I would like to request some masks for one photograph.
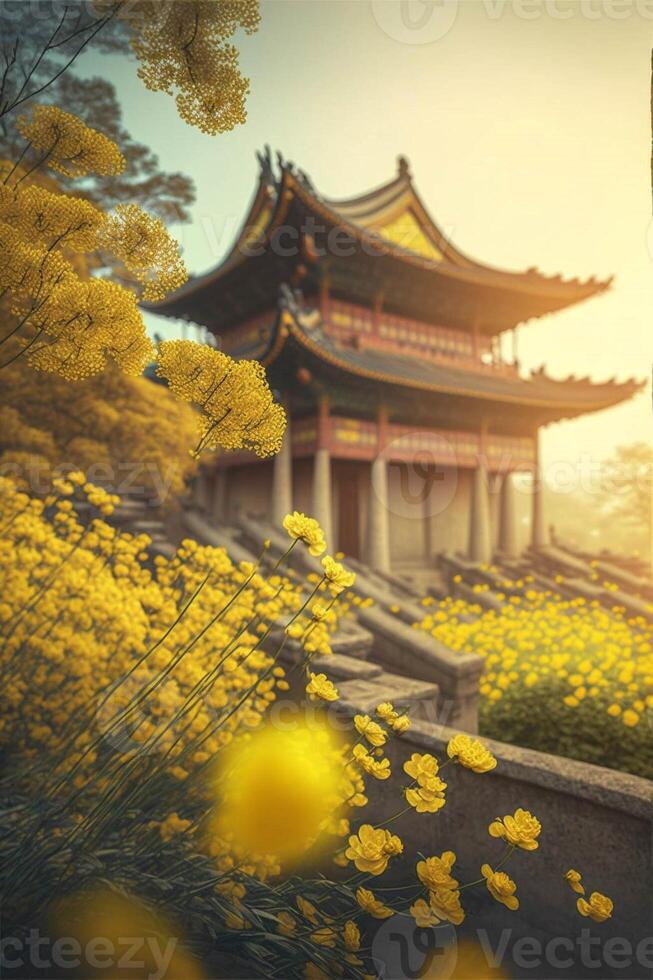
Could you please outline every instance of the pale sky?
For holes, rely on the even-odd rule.
[[[259,34],[239,39],[243,69],[251,79],[248,122],[231,133],[209,138],[178,119],[172,98],[146,91],[125,59],[86,57],[84,71],[108,75],[117,86],[128,128],[158,153],[164,169],[187,171],[198,185],[192,226],[176,227],[190,271],[200,273],[215,265],[229,247],[248,206],[257,178],[255,151],[268,143],[305,170],[326,197],[348,197],[386,181],[396,173],[396,156],[407,155],[420,194],[438,223],[458,247],[482,262],[516,270],[535,265],[550,275],[616,277],[611,293],[520,328],[521,363],[528,368],[544,363],[555,376],[591,374],[592,379],[650,377],[652,357],[653,239],[650,181],[650,61],[653,44],[653,0],[435,0],[429,4],[418,0],[263,0]],[[597,460],[621,444],[653,437],[649,390],[628,404],[579,420],[550,426],[543,434],[544,463]],[[165,322],[150,317],[151,327],[165,333]]]

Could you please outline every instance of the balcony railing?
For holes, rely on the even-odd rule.
[[[479,335],[475,342],[472,333],[410,319],[406,317],[385,312],[376,313],[371,309],[330,298],[323,311],[325,330],[335,339],[344,344],[386,351],[390,353],[429,359],[437,363],[445,363],[467,370],[514,376],[519,372],[516,363],[503,361],[493,349],[487,337]]]

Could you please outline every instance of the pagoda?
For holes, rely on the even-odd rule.
[[[378,189],[347,200],[322,197],[305,174],[278,155],[275,168],[268,148],[259,158],[260,178],[247,217],[231,251],[215,269],[192,280],[150,311],[206,327],[210,341],[233,357],[257,359],[266,367],[271,386],[286,406],[289,421],[281,453],[266,462],[244,453],[217,453],[205,470],[204,501],[215,522],[232,523],[245,511],[277,524],[294,508],[318,518],[330,547],[385,573],[409,566],[428,568],[439,551],[464,552],[473,561],[488,562],[495,550],[512,557],[518,550],[515,472],[532,472],[532,546],[548,544],[539,470],[538,431],[545,424],[614,406],[640,389],[638,381],[593,383],[587,378],[553,379],[542,369],[524,376],[519,367],[516,328],[524,322],[565,308],[607,290],[610,281],[564,279],[531,269],[517,273],[481,265],[458,250],[431,218],[414,185],[407,161],[400,157],[396,176]]]

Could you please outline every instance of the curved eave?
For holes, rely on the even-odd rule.
[[[212,270],[191,280],[166,299],[157,303],[143,303],[143,308],[156,314],[168,316],[187,316],[186,301],[214,285],[228,273],[251,258],[243,247],[248,231],[256,222],[265,206],[271,204],[271,214],[256,240],[257,249],[269,249],[272,243],[272,235],[286,219],[294,200],[332,226],[346,231],[361,244],[373,245],[376,254],[390,257],[400,263],[462,284],[535,299],[544,307],[525,314],[522,319],[540,316],[599,294],[608,288],[613,280],[598,281],[592,278],[585,282],[545,276],[534,270],[520,273],[496,269],[473,262],[450,245],[432,220],[410,182],[404,177],[384,186],[385,190],[395,185],[402,196],[408,187],[423,223],[431,227],[435,245],[446,256],[441,262],[428,259],[388,241],[378,234],[365,228],[334,208],[338,206],[346,210],[365,202],[365,195],[347,202],[329,202],[317,197],[303,186],[288,169],[284,168],[274,201],[274,192],[269,184],[261,179],[247,217],[232,248],[223,261]],[[377,190],[369,195],[372,207]]]
[[[140,304],[144,310],[160,315],[184,317],[183,311],[176,311],[177,306],[217,282],[234,268],[249,258],[244,246],[248,239],[248,233],[256,224],[266,206],[270,204],[274,196],[274,191],[268,183],[260,179],[247,215],[230,250],[219,264],[204,274],[192,278],[163,301],[152,303],[144,302]],[[273,220],[278,203],[278,197],[272,206],[269,219],[261,233],[261,242],[266,241],[265,236],[267,229]]]
[[[477,386],[472,389],[452,384],[435,383],[424,380],[407,378],[390,371],[376,370],[348,360],[333,349],[328,350],[307,334],[298,320],[288,309],[284,309],[278,319],[274,337],[262,362],[267,366],[274,362],[281,353],[287,341],[291,338],[302,348],[321,361],[346,374],[376,382],[416,390],[538,409],[565,417],[589,413],[609,408],[630,398],[644,387],[645,383],[632,380],[619,384],[612,381],[602,384],[593,385],[585,379],[560,381],[547,377],[542,370],[531,374],[532,380],[521,379],[514,384],[522,389],[514,392],[484,391]],[[530,386],[536,387],[538,378],[553,386],[560,385],[561,398],[536,396]],[[570,399],[562,397],[563,388],[569,390],[570,384],[589,393],[590,387],[594,398]]]
[[[612,278],[599,282],[592,278],[583,283],[576,280],[563,280],[560,276],[547,277],[533,270],[525,272],[513,272],[496,269],[475,263],[458,253],[466,264],[458,266],[452,261],[434,261],[420,256],[386,240],[349,220],[303,188],[292,175],[285,171],[281,194],[287,199],[287,206],[282,210],[284,217],[293,196],[325,220],[351,234],[353,238],[361,243],[372,243],[378,253],[396,257],[399,261],[467,284],[497,289],[539,297],[546,300],[558,300],[561,306],[567,306],[602,292],[611,286]],[[274,221],[269,226],[270,231],[274,226]]]

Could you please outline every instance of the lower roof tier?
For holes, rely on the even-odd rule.
[[[268,369],[273,383],[277,388],[291,392],[294,399],[302,400],[302,385],[307,391],[305,401],[311,402],[320,393],[341,393],[344,406],[355,403],[395,405],[400,415],[402,404],[416,421],[421,411],[447,425],[460,419],[473,426],[475,421],[510,418],[506,430],[526,432],[539,425],[611,407],[633,396],[645,385],[633,379],[618,384],[614,379],[596,384],[588,378],[553,379],[541,368],[528,376],[489,370],[474,370],[376,349],[342,344],[325,330],[319,310],[304,305],[301,295],[284,288],[276,313],[258,324],[255,342],[232,354],[259,359]]]

